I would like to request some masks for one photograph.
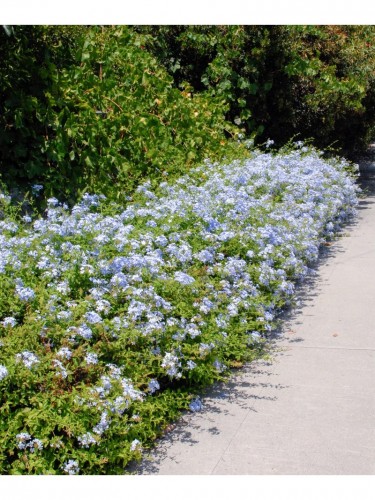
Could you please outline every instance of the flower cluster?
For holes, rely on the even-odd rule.
[[[33,453],[34,451],[43,449],[43,444],[41,440],[35,438],[33,439],[31,435],[27,433],[24,432],[17,435],[16,438],[18,441],[17,445],[18,449],[23,450],[28,450]]]
[[[39,360],[37,356],[33,353],[28,351],[23,351],[25,352],[19,353],[16,355],[16,359],[23,362],[24,366],[25,366],[30,369],[31,369],[34,365],[39,363]]]
[[[2,365],[0,365],[0,380],[4,379],[8,375],[8,371],[6,367]]]
[[[78,461],[69,459],[67,462],[65,462],[62,468],[64,472],[65,472],[70,475],[75,475],[79,473],[80,469],[78,463]]]
[[[194,398],[196,399],[192,400],[189,406],[190,410],[194,412],[197,412],[202,410],[203,409],[203,405],[200,399],[198,398]]]

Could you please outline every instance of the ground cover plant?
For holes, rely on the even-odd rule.
[[[293,301],[295,282],[309,273],[309,265],[318,258],[320,244],[334,234],[353,212],[357,201],[354,179],[347,173],[349,165],[341,159],[324,160],[319,152],[298,144],[294,150],[277,153],[254,151],[248,160],[219,165],[208,161],[174,183],[163,183],[155,190],[147,182],[138,188],[133,200],[124,206],[109,202],[103,195],[87,194],[72,209],[50,197],[45,215],[15,214],[9,195],[1,194],[0,243],[0,386],[1,390],[0,449],[0,469],[2,474],[88,474],[123,473],[127,464],[141,453],[182,409],[199,410],[200,402],[196,397],[200,388],[224,376],[232,366],[257,356],[281,309]],[[40,196],[43,186],[34,185],[34,197]]]

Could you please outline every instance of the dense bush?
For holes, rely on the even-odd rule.
[[[15,185],[24,185],[29,181],[42,177],[48,166],[47,159],[43,152],[44,142],[49,134],[47,117],[49,105],[47,96],[55,92],[57,74],[63,68],[69,67],[74,61],[74,53],[78,50],[84,27],[75,27],[17,26],[7,32],[0,28],[0,172],[5,182]]]
[[[284,32],[282,27],[242,26],[144,26],[134,28],[147,34],[146,45],[173,76],[176,87],[190,83],[196,91],[208,90],[212,96],[221,96],[229,106],[227,117],[232,123],[237,123],[245,127],[244,131],[260,137],[264,131],[269,113],[267,106],[267,96],[272,88],[275,68],[280,68],[285,58],[283,50],[283,36]]]
[[[0,254],[0,470],[2,474],[88,474],[121,473],[129,461],[140,456],[141,446],[147,446],[182,408],[199,409],[200,403],[192,398],[196,389],[223,376],[230,367],[259,354],[263,338],[272,327],[278,311],[293,300],[294,282],[309,274],[308,266],[318,258],[320,244],[335,232],[353,211],[356,201],[355,183],[345,174],[346,163],[339,160],[324,161],[319,153],[302,148],[274,156],[255,151],[250,160],[222,166],[206,163],[174,183],[163,183],[154,191],[147,183],[138,188],[135,202],[123,207],[109,202],[101,195],[87,195],[70,210],[54,198],[49,199],[46,218],[24,215],[21,221],[13,214],[9,197],[1,193]],[[34,186],[35,197],[41,191],[41,186]]]
[[[52,138],[46,142],[46,154],[58,168],[51,174],[59,177],[53,181],[54,185],[68,177],[73,184],[81,189],[99,190],[107,195],[113,195],[115,183],[119,188],[117,194],[131,194],[138,183],[145,177],[158,178],[159,182],[164,176],[175,173],[181,174],[207,157],[217,158],[230,154],[231,147],[225,139],[229,136],[236,136],[237,127],[226,123],[224,117],[226,106],[223,99],[209,97],[204,92],[193,96],[188,87],[181,91],[173,87],[172,80],[152,56],[143,48],[143,38],[124,27],[111,28],[91,28],[87,36],[80,56],[81,64],[61,74],[59,78],[60,95],[58,101],[52,103]],[[240,155],[239,146],[235,143],[236,155]]]
[[[222,96],[229,105],[227,119],[243,125],[246,132],[261,141],[271,137],[280,144],[297,134],[303,138],[312,138],[320,148],[333,143],[339,148],[349,151],[365,147],[375,134],[375,121],[374,117],[375,95],[374,75],[375,71],[375,28],[371,26],[251,26],[151,26],[134,28],[149,35],[147,46],[172,75],[177,86],[187,81],[198,91],[208,89],[214,96]]]
[[[241,147],[236,141],[229,145],[227,137],[236,137],[237,127],[225,121],[226,104],[221,97],[213,98],[204,93],[193,95],[188,86],[183,91],[173,88],[171,77],[143,47],[143,37],[124,27],[90,27],[80,32],[81,43],[73,47],[69,65],[46,63],[38,69],[39,59],[34,59],[25,48],[22,57],[30,64],[23,71],[36,77],[36,86],[25,89],[23,79],[19,77],[21,89],[16,95],[22,94],[24,100],[6,112],[7,120],[3,137],[8,143],[2,165],[7,179],[13,176],[20,184],[24,177],[43,184],[47,193],[75,199],[86,190],[97,191],[114,198],[131,194],[138,183],[146,176],[160,180],[168,174],[180,174],[209,156],[215,159],[231,155],[231,147],[237,156],[241,156]],[[9,51],[16,50],[18,39],[12,40]],[[12,149],[20,152],[9,162]],[[10,139],[8,131],[14,129],[15,136]],[[13,93],[10,86],[7,93]],[[17,121],[18,112],[21,118]]]
[[[375,120],[374,116],[375,94],[375,26],[298,26],[289,28],[290,37],[289,46],[289,61],[284,70],[291,79],[293,100],[289,102],[293,110],[293,115],[286,124],[288,129],[291,124],[296,134],[300,129],[304,135],[309,134],[322,148],[333,142],[349,153],[357,149],[366,148],[368,144],[375,136]]]

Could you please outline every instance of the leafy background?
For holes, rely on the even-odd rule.
[[[243,137],[259,145],[270,138],[280,147],[292,138],[307,139],[320,148],[333,147],[349,157],[366,146],[374,135],[375,97],[374,74],[374,26],[245,26],[17,26],[0,31],[0,171],[7,186],[25,191],[32,183],[39,182],[45,186],[45,196],[53,195],[73,203],[86,191],[102,192],[116,200],[125,199],[146,176],[155,182],[185,173],[208,157],[217,160],[247,157]]]

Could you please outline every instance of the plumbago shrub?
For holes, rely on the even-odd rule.
[[[200,387],[224,376],[230,367],[258,355],[279,311],[293,301],[295,281],[309,274],[309,265],[318,258],[320,244],[335,232],[353,212],[357,201],[354,180],[346,174],[347,164],[342,160],[324,160],[319,152],[301,147],[281,154],[254,152],[249,160],[223,165],[206,163],[171,185],[165,182],[152,192],[147,182],[139,187],[133,202],[124,207],[107,202],[104,196],[87,194],[70,210],[56,199],[49,199],[45,218],[24,215],[21,221],[9,214],[9,197],[2,195],[0,278],[0,376],[1,398],[0,466],[2,474],[89,474],[122,473],[129,460],[140,458],[142,448],[148,445],[182,409],[199,410],[200,399],[193,399]],[[35,193],[43,187],[34,185]]]

